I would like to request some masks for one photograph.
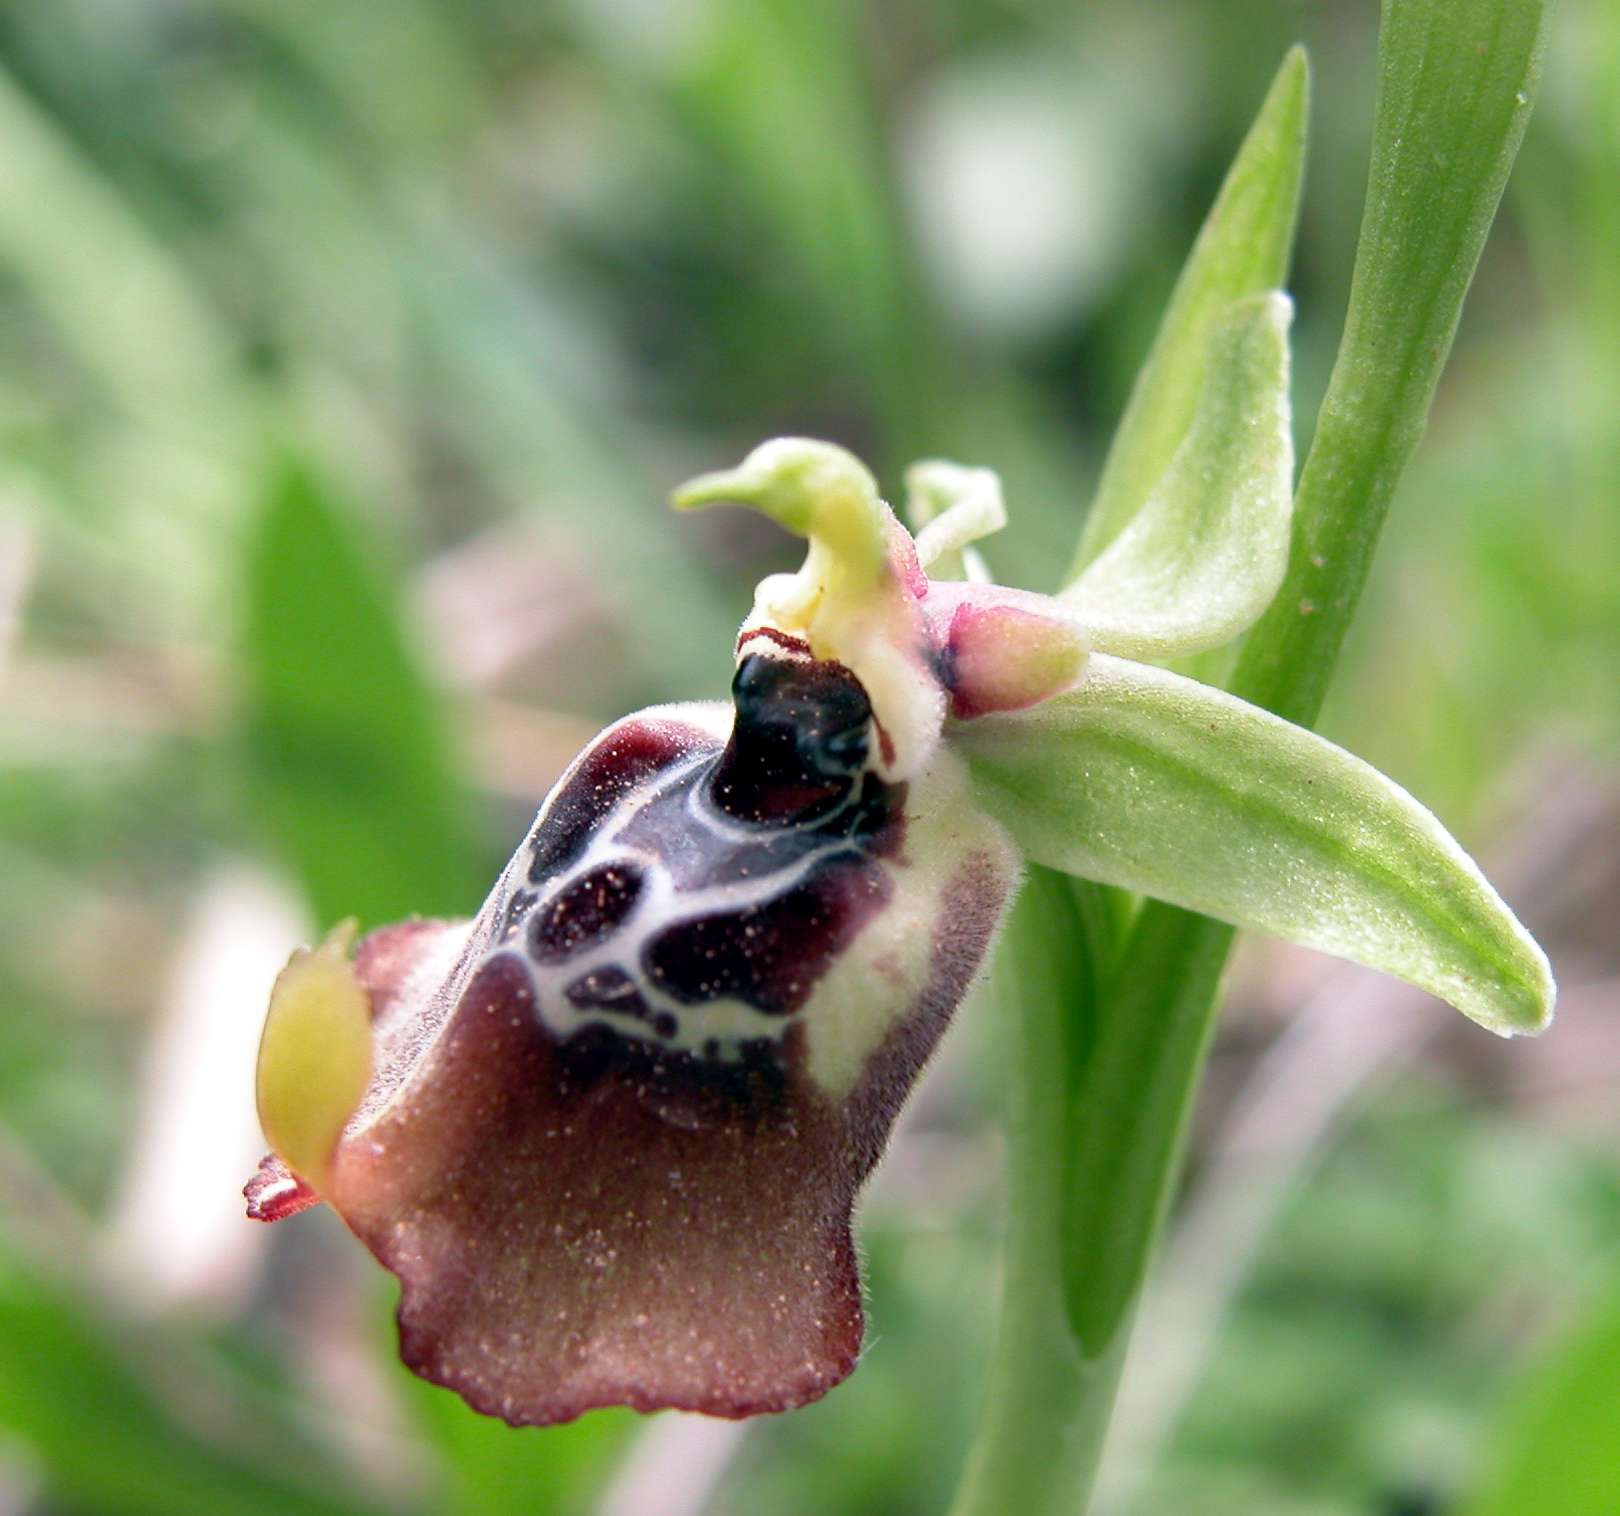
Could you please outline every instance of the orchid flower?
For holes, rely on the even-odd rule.
[[[1504,1035],[1542,1026],[1553,998],[1546,960],[1467,856],[1417,800],[1338,746],[1162,665],[1237,637],[1273,599],[1288,556],[1292,459],[1287,401],[1287,298],[1276,293],[1237,302],[1216,329],[1198,413],[1157,487],[1126,527],[1061,596],[991,584],[973,545],[1005,519],[995,474],[936,461],[911,471],[913,538],[855,457],[826,442],[781,438],[676,493],[677,507],[742,502],[809,541],[801,569],[764,579],[738,637],[731,704],[668,704],[625,718],[603,732],[563,775],[473,921],[407,921],[367,935],[350,958],[351,926],[289,963],[273,993],[259,1061],[259,1110],[273,1150],[248,1188],[250,1215],[271,1221],[323,1200],[399,1279],[401,1355],[415,1371],[515,1424],[551,1424],[610,1403],[738,1416],[807,1404],[852,1371],[864,1333],[851,1212],[912,1084],[984,963],[1027,858],[1399,974]]]

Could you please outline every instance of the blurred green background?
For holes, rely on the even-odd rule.
[[[796,561],[787,540],[734,512],[678,521],[661,506],[670,486],[785,430],[830,436],[866,454],[892,489],[911,457],[941,453],[1001,470],[1014,523],[988,552],[1001,579],[1051,589],[1068,558],[1091,482],[1180,260],[1285,47],[1303,39],[1317,76],[1312,148],[1294,289],[1302,442],[1337,342],[1365,175],[1377,9],[1369,0],[1160,0],[1160,4],[785,0],[12,0],[0,28],[0,1514],[229,1513],[935,1513],[946,1501],[975,1415],[992,1321],[999,1192],[995,1028],[965,1011],[865,1206],[872,1340],[855,1377],[813,1410],[744,1426],[600,1412],[565,1430],[512,1433],[409,1379],[392,1360],[388,1284],[324,1211],[271,1230],[242,1221],[239,1188],[257,1157],[250,1066],[268,983],[290,948],[339,916],[471,911],[561,764],[605,720],[651,700],[720,695],[753,579]],[[1399,987],[1269,944],[1241,953],[1179,1210],[1111,1447],[1100,1510],[1286,1516],[1579,1516],[1620,1511],[1620,25],[1610,0],[1564,0],[1539,108],[1473,294],[1423,451],[1403,489],[1325,727],[1439,809],[1547,944],[1564,991],[1560,1024],[1538,1044],[1503,1046]]]

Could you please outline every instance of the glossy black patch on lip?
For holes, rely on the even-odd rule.
[[[802,1009],[826,972],[892,895],[892,881],[879,861],[900,851],[907,786],[887,783],[868,767],[874,727],[869,700],[856,677],[841,664],[776,652],[745,654],[734,682],[735,717],[730,740],[699,759],[701,733],[672,744],[668,727],[629,725],[583,762],[548,810],[533,843],[536,858],[569,859],[508,912],[508,922],[519,921],[541,995],[559,995],[582,1019],[567,1037],[684,1044],[701,1063],[728,1063],[742,1057],[736,1032],[723,1037],[704,1027],[702,1006],[737,1001],[768,1017],[788,1017]],[[589,972],[566,968],[585,952],[592,954]]]
[[[736,820],[760,824],[807,824],[841,804],[849,795],[868,759],[872,711],[866,692],[848,668],[834,662],[755,654],[742,658],[731,687],[736,716],[732,737],[713,774],[710,793],[717,808]]]
[[[794,867],[812,854],[843,846],[876,857],[890,856],[897,850],[902,830],[906,785],[889,785],[870,772],[844,788],[844,803],[813,820],[742,827],[719,811],[705,818],[712,805],[713,767],[706,765],[676,776],[651,796],[614,838],[615,844],[647,859],[655,859],[678,893],[763,879]]]

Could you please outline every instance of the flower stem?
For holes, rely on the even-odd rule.
[[[1030,1516],[1084,1511],[1117,1385],[1135,1304],[1180,1167],[1186,1127],[1210,1040],[1218,983],[1233,934],[1230,926],[1147,901],[1108,970],[1078,908],[1063,917],[1058,882],[1038,872],[1017,912],[997,975],[1019,1017],[1009,1142],[1009,1216],[1001,1334],[985,1412],[953,1516],[1017,1510]],[[1469,284],[1527,120],[1540,69],[1548,0],[1385,0],[1369,188],[1344,335],[1299,487],[1290,569],[1273,606],[1249,636],[1230,684],[1234,693],[1307,726],[1314,722],[1369,570],[1374,546],[1397,482],[1420,437]],[[1083,970],[1074,959],[1089,941],[1091,958]],[[1080,901],[1107,893],[1083,886]]]
[[[1004,1248],[1002,1321],[990,1374],[987,1410],[956,1500],[956,1516],[1062,1509],[1074,1491],[1089,1487],[1102,1438],[1105,1420],[1119,1364],[1087,1356],[1071,1330],[1065,1286],[1067,1168],[1059,1155],[1070,1120],[1076,1079],[1086,1063],[1089,1013],[1113,934],[1095,909],[1104,892],[1036,866],[1015,904],[988,989],[996,1024],[1005,1028],[1004,1067],[1008,1085],[1006,1233]]]

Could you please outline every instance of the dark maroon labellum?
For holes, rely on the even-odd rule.
[[[850,1212],[909,1088],[982,960],[1017,872],[1010,843],[972,807],[954,756],[906,784],[879,775],[877,726],[865,689],[843,664],[813,658],[794,638],[756,636],[738,666],[729,734],[711,707],[668,707],[611,727],[566,774],[473,924],[405,923],[364,939],[354,969],[372,1000],[373,1084],[338,1144],[322,1194],[404,1286],[398,1315],[405,1362],[483,1410],[522,1425],[565,1421],[594,1406],[677,1407],[731,1417],[789,1408],[817,1398],[853,1369],[863,1330]],[[310,1202],[311,1191],[272,1159],[253,1185],[253,1213],[270,1220]]]

